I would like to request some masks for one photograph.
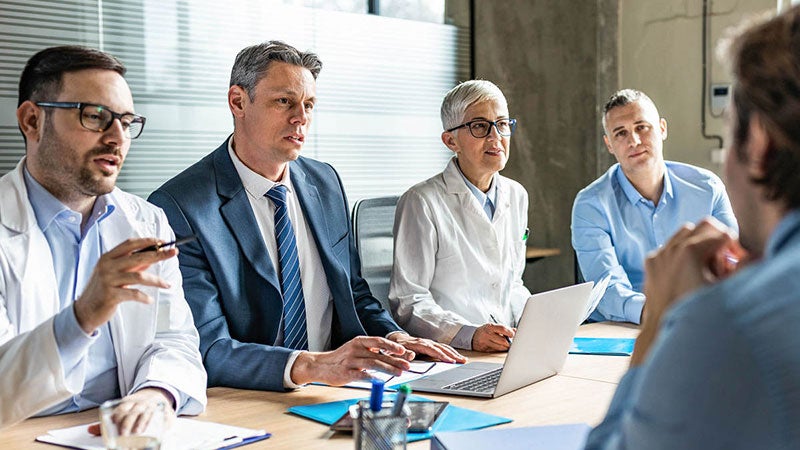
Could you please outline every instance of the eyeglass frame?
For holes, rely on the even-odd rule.
[[[517,119],[511,118],[505,118],[503,119],[499,119],[495,121],[491,121],[486,119],[475,119],[464,123],[455,127],[445,130],[447,132],[452,132],[458,129],[466,127],[474,138],[481,139],[490,135],[492,126],[493,126],[499,135],[504,137],[508,137],[512,135],[516,129]],[[478,122],[484,122],[490,124],[488,131],[485,136],[475,136],[472,129],[471,125]],[[497,125],[498,122],[508,120],[511,131],[507,134],[502,133]]]
[[[423,375],[429,372],[432,368],[436,366],[436,361],[422,361],[428,363],[428,366],[422,371],[410,369],[405,372],[419,375]],[[386,384],[394,378],[399,378],[400,376],[391,375],[389,374],[384,374],[389,376],[385,378],[377,377]]]
[[[36,106],[64,109],[79,109],[79,121],[82,127],[90,131],[103,132],[107,131],[112,125],[115,120],[119,120],[129,139],[134,140],[141,136],[146,123],[146,117],[132,113],[118,113],[103,105],[83,102],[50,102],[44,101],[42,102],[35,102]],[[97,107],[111,114],[111,119],[105,127],[101,129],[90,128],[83,123],[83,112],[86,107]],[[141,127],[137,135],[133,136],[130,132],[130,125],[133,123],[141,123]],[[122,122],[122,118],[127,116],[134,117],[126,127],[124,122]]]

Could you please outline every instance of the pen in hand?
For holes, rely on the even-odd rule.
[[[186,237],[169,242],[162,243],[149,246],[132,252],[133,254],[151,251],[157,251],[163,248],[173,246],[177,246],[185,244],[193,241],[197,239],[197,235],[191,235]]]
[[[489,316],[493,323],[496,324],[500,324],[498,320],[491,314]],[[510,338],[507,336],[503,335],[503,336],[509,345],[509,347],[512,343],[511,338]]]

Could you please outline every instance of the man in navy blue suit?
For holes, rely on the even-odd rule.
[[[243,49],[235,58],[227,101],[234,119],[234,133],[219,148],[156,190],[148,200],[164,209],[178,238],[197,234],[198,240],[182,247],[179,255],[184,287],[201,339],[200,348],[209,377],[209,385],[266,390],[292,389],[312,381],[338,385],[367,377],[366,370],[375,369],[399,376],[418,352],[446,362],[462,362],[466,359],[447,345],[411,336],[402,330],[374,297],[361,275],[360,262],[355,251],[344,190],[337,173],[330,165],[300,156],[315,105],[315,83],[322,64],[314,53],[303,53],[281,42],[269,41]]]

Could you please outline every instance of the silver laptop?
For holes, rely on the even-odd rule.
[[[413,391],[491,398],[497,397],[554,375],[562,369],[569,351],[575,332],[582,321],[588,305],[593,282],[586,282],[581,284],[532,295],[527,301],[518,325],[516,333],[504,364],[480,362],[469,363],[429,376],[408,383]]]

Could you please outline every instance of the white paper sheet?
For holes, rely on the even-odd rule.
[[[246,438],[265,435],[266,431],[238,427],[193,419],[177,418],[173,423],[162,442],[161,450],[206,449],[213,449],[236,444]],[[49,431],[46,435],[36,437],[37,441],[63,446],[88,450],[105,450],[102,437],[91,435],[87,430],[89,424],[77,426]]]
[[[599,282],[594,285],[591,291],[586,311],[583,318],[580,323],[585,322],[596,308],[600,301],[603,297],[611,279],[611,275],[607,274],[606,276],[602,278]]]
[[[394,376],[378,371],[371,370],[367,371],[372,377],[380,379],[386,382],[386,390],[395,390],[399,385],[413,381],[420,378],[438,373],[456,367],[458,364],[453,364],[438,362],[411,361],[411,371],[406,371],[400,376]],[[354,381],[343,386],[346,387],[364,389],[371,389],[372,384],[370,380],[364,380],[360,381]]]

